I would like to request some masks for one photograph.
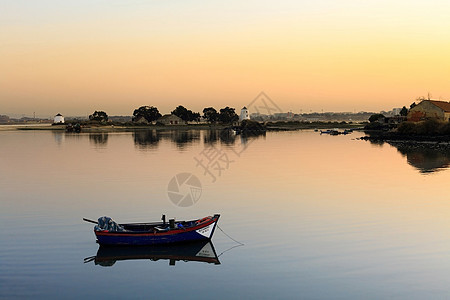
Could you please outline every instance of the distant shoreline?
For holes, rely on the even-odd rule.
[[[82,126],[82,132],[116,132],[125,131],[148,130],[222,130],[230,127],[232,125],[212,124],[198,124],[176,125],[168,125],[164,126],[160,125],[101,125],[91,124]],[[269,122],[265,124],[267,131],[290,131],[312,129],[327,129],[338,128],[357,129],[362,127],[362,125],[358,123],[326,122],[315,122],[311,123],[305,122]],[[66,125],[38,124],[16,124],[12,125],[8,124],[0,124],[0,131],[11,130],[41,130],[64,131],[66,130]]]
[[[443,144],[450,145],[450,135],[412,135],[400,134],[392,132],[368,131],[364,131],[367,135],[359,139],[374,142],[396,142],[419,143],[431,143],[436,144],[438,143]]]

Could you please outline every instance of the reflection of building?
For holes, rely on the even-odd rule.
[[[157,120],[158,123],[162,123],[164,125],[174,125],[185,124],[185,122],[179,117],[175,115],[171,114],[166,114]]]
[[[450,102],[441,101],[433,100],[424,100],[409,110],[406,120],[416,122],[423,120],[430,119],[435,119],[443,121],[449,121],[450,117]]]
[[[444,169],[448,168],[450,164],[450,150],[445,148],[440,148],[435,146],[425,145],[419,146],[414,144],[396,143],[390,142],[391,145],[397,148],[397,150],[407,158],[407,162],[418,170],[422,173],[429,173],[438,171]]]
[[[59,112],[54,118],[54,123],[56,124],[60,123],[58,124],[64,123],[64,118]]]
[[[418,169],[422,173],[429,173],[434,172],[438,170],[448,168],[449,164],[449,157],[444,154],[440,153],[425,153],[417,151],[418,152],[411,152],[407,153],[407,159],[408,163]]]
[[[241,110],[239,118],[239,121],[248,120],[249,118],[250,120],[249,113],[248,109],[244,106]]]

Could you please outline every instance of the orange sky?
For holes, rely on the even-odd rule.
[[[142,105],[155,105],[164,114],[181,104],[197,112],[208,106],[219,108],[227,105],[238,108],[251,102],[261,91],[265,91],[283,111],[379,111],[410,104],[416,98],[431,93],[434,98],[450,99],[450,39],[450,4],[445,1],[355,1],[302,1],[230,2],[168,1],[113,0],[109,1],[69,1],[40,0],[31,4],[26,1],[15,1],[0,8],[0,114],[18,114],[50,116],[60,112],[65,115],[86,115],[101,109],[112,115],[130,115],[134,109]]]

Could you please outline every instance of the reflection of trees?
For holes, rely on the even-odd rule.
[[[157,133],[159,132],[155,130],[138,130],[134,132],[133,133],[134,140],[135,146],[136,146],[142,149],[148,148],[152,148],[157,147],[158,144],[161,139],[161,134]]]
[[[176,144],[178,148],[182,148],[186,145],[200,139],[200,131],[198,130],[142,130],[138,130],[133,133],[135,145],[136,146],[142,149],[149,148],[157,147],[157,146],[161,140],[169,140]]]
[[[85,136],[83,135],[81,135],[77,133],[62,131],[64,130],[52,130],[52,132],[55,142],[59,145],[63,144],[65,141],[66,140],[75,140],[73,139],[80,140],[85,138]]]
[[[381,140],[369,140],[371,145],[374,146],[378,147],[382,147],[383,146],[385,142]]]
[[[376,132],[372,132],[364,131],[364,132],[366,135],[367,140],[369,141],[371,145],[377,147],[381,147],[383,146],[385,142],[383,138],[382,139],[382,134],[379,133],[375,131]]]
[[[231,130],[226,129],[220,131],[220,140],[222,144],[229,145],[234,145],[236,140],[236,134],[231,131]]]
[[[265,140],[266,134],[265,132],[261,132],[257,134],[248,135],[250,134],[242,134],[240,135],[241,139],[241,143],[244,145],[245,145],[249,142],[253,140],[259,139],[260,138],[264,138]]]
[[[187,145],[196,141],[200,140],[200,131],[198,130],[180,131],[176,130],[174,131],[170,131],[170,137],[173,142],[180,148],[184,148]]]
[[[217,142],[219,138],[219,131],[217,130],[206,130],[204,136],[204,143],[210,145],[217,143]]]
[[[414,143],[389,142],[389,144],[397,148],[398,151],[407,158],[407,162],[411,165],[417,169],[422,173],[431,173],[449,167],[450,163],[450,149],[444,146]]]
[[[108,133],[106,132],[102,132],[104,133],[90,133],[89,136],[89,141],[98,146],[104,146],[107,144],[108,138]]]
[[[231,130],[227,129],[222,129],[224,130],[209,130],[205,131],[204,138],[204,143],[208,145],[212,145],[218,143],[219,139],[222,144],[230,145],[234,144],[236,140],[236,136]]]

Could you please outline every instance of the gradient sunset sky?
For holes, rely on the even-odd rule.
[[[219,108],[230,106],[240,109],[263,91],[284,111],[380,111],[411,104],[416,98],[430,93],[434,99],[450,100],[450,1],[446,0],[376,0],[259,1],[119,0],[66,1],[56,0],[0,0],[0,114],[18,114],[52,116],[59,112],[67,116],[91,114],[95,110],[104,110],[110,115],[131,115],[134,109],[143,105],[155,105],[164,115],[180,104],[197,112],[208,106]]]

